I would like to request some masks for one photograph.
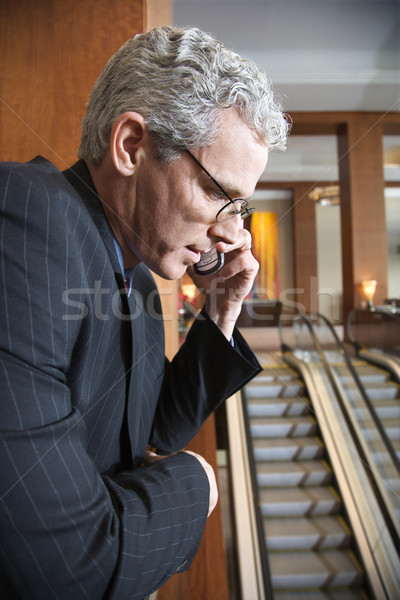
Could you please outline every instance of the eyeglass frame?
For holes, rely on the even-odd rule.
[[[234,200],[229,195],[225,190],[218,182],[201,163],[187,148],[185,151],[194,161],[211,180],[217,187],[225,196],[228,200],[230,201],[226,204],[217,212],[216,219],[217,222],[223,222],[235,216],[240,215],[243,220],[253,213],[255,209],[254,207],[248,207],[249,202],[246,200],[241,198]],[[230,204],[234,204],[240,201],[240,210],[232,214],[224,220],[220,221],[218,217]]]

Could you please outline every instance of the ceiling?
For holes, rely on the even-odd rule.
[[[400,0],[173,0],[173,21],[176,26],[195,26],[209,32],[244,57],[249,58],[266,71],[273,83],[274,89],[281,97],[285,112],[298,111],[400,111]],[[271,153],[267,168],[261,179],[271,181],[302,180],[329,181],[337,179],[337,165],[336,142],[334,136],[293,136],[289,138],[287,151]],[[385,179],[400,182],[400,137],[391,136],[384,139],[385,161]]]

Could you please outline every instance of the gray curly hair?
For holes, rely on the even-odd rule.
[[[250,129],[254,131],[260,141],[272,148],[284,149],[290,125],[279,104],[274,98],[268,78],[253,62],[243,59],[209,35],[195,28],[158,27],[138,35],[127,41],[107,63],[92,90],[82,124],[82,133],[78,156],[95,165],[100,165],[110,144],[111,130],[116,119],[125,112],[134,111],[142,115],[149,129],[155,155],[160,161],[171,162],[179,158],[185,149],[204,147],[212,144],[216,137],[221,109],[235,107],[242,119]]]

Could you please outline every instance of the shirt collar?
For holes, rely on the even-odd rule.
[[[124,263],[122,250],[119,244],[113,235],[113,239],[117,255],[121,270],[124,276],[124,280],[127,293],[128,297],[130,296],[132,290],[133,276],[134,267],[129,268],[125,270],[124,267]]]

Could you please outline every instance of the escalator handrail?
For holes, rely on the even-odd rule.
[[[384,520],[395,547],[400,548],[400,539],[381,491],[373,475],[373,467],[370,463],[355,427],[344,402],[331,368],[326,358],[312,324],[310,317],[303,315],[296,315],[296,318],[304,322],[308,330],[315,349],[323,366],[331,384],[343,415],[356,448],[365,472],[378,503]],[[282,346],[282,352],[291,351],[291,348],[283,342],[283,338],[281,336]],[[282,336],[282,330],[280,326],[280,333]]]
[[[252,442],[249,418],[246,408],[247,404],[247,395],[244,387],[241,391],[242,408],[244,419],[245,435],[248,454],[248,462],[250,477],[252,483],[253,497],[253,503],[255,510],[257,534],[259,540],[263,540],[265,535],[264,533],[263,522],[260,506],[259,487],[258,485],[255,460],[252,448]],[[261,565],[263,576],[264,589],[266,598],[273,598],[273,590],[271,570],[266,545],[263,541],[259,546]]]
[[[310,317],[320,319],[328,328],[334,338],[340,353],[343,357],[347,367],[350,371],[360,393],[373,419],[375,425],[381,436],[387,452],[390,456],[397,471],[400,475],[400,462],[377,413],[375,408],[368,395],[364,385],[352,362],[346,349],[337,334],[334,328],[328,319],[323,314],[318,313],[315,315],[310,315]],[[331,369],[330,364],[328,369]]]

